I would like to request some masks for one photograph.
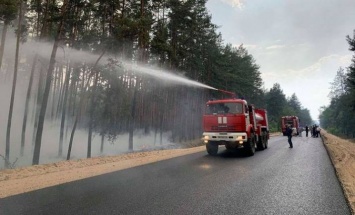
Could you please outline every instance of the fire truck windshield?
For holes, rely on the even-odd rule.
[[[292,119],[290,120],[285,119],[285,125],[288,125],[286,124],[290,125],[294,126],[292,125],[294,124]]]
[[[212,104],[208,104],[206,108],[206,113],[204,113],[208,115],[219,114],[224,114],[228,113],[235,114],[239,114],[243,113],[243,104],[241,103],[216,103]]]

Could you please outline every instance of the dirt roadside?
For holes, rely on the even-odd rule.
[[[326,132],[327,131],[321,130],[321,135],[324,144],[327,150],[332,162],[339,180],[343,189],[346,198],[353,214],[355,214],[355,143],[348,140],[342,139],[338,137]]]
[[[4,198],[10,196],[43,188],[78,180],[99,175],[155,162],[198,152],[205,151],[205,146],[196,146],[197,143],[185,145],[190,148],[138,152],[106,157],[98,157],[73,161],[63,161],[55,163],[39,165],[14,169],[0,170],[0,198]],[[355,143],[340,138],[330,134],[323,130],[321,134],[325,146],[331,159],[349,205],[354,215],[355,213]],[[274,133],[272,136],[281,135],[278,133]]]

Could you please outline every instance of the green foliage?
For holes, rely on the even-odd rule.
[[[286,105],[286,97],[278,83],[275,83],[271,89],[266,94],[266,101],[268,113],[271,119],[278,120],[280,116],[284,115],[283,114],[283,111]]]
[[[347,88],[348,86],[347,93],[353,95],[350,99],[351,105],[354,111],[355,109],[355,29],[354,32],[353,38],[350,38],[350,36],[347,36],[347,41],[349,44],[349,50],[354,52],[351,65],[350,64],[348,68],[347,79]]]
[[[19,6],[19,0],[0,0],[0,20],[2,20],[6,23],[8,23],[15,19],[17,16],[17,14]]]
[[[329,96],[331,99],[336,98],[338,98],[346,93],[347,88],[346,84],[347,80],[346,73],[345,73],[343,68],[340,67],[338,70],[333,82],[331,84],[331,92],[330,90]]]
[[[272,120],[269,120],[269,131],[272,132],[279,132],[280,130],[280,122]]]
[[[320,125],[330,132],[336,135],[348,137],[353,138],[355,137],[355,132],[354,128],[355,124],[355,54],[353,55],[352,64],[347,68],[347,72],[344,72],[344,69],[340,68],[337,72],[337,74],[332,83],[331,91],[330,95],[331,101],[330,105],[326,107],[322,107],[320,117]],[[355,32],[353,38],[347,37],[347,41],[349,44],[349,50],[355,52]]]
[[[310,114],[308,109],[304,109],[301,104],[296,95],[297,94],[292,94],[290,98],[287,100],[288,106],[289,107],[285,107],[288,109],[289,116],[290,114],[293,115],[298,116],[300,122],[300,126],[304,127],[304,126],[313,124]],[[287,113],[286,111],[285,113]]]
[[[313,119],[311,118],[309,110],[306,108],[304,109],[302,108],[298,116],[299,116],[300,121],[300,125],[304,127],[304,126],[308,125],[308,126],[313,124]]]
[[[298,116],[300,120],[300,126],[312,125],[312,120],[308,109],[304,109],[301,104],[296,95],[294,94],[289,98],[287,99],[280,86],[277,82],[270,90],[269,92],[266,92],[266,103],[269,116],[270,125],[269,126],[271,130],[276,131],[280,131],[281,127],[280,125],[282,116]]]

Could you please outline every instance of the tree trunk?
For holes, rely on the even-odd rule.
[[[123,0],[122,4],[122,8],[121,19],[125,18],[125,4],[126,4],[125,0]]]
[[[156,145],[157,137],[158,130],[158,126],[156,125],[155,124],[154,135],[154,147]]]
[[[83,96],[87,95],[84,93],[84,90],[86,90],[90,82],[91,78],[93,74],[92,72],[89,76],[86,84],[82,84],[85,85],[82,90],[81,93],[80,100],[79,109],[77,112],[77,116],[76,114],[74,125],[71,134],[68,150],[67,156],[67,160],[70,160],[71,150],[73,142],[73,140],[80,114],[81,114],[81,110],[83,109],[85,97]],[[98,64],[103,55],[104,55],[105,51],[104,51],[100,56],[95,63],[93,67],[93,71],[95,71]],[[84,78],[83,81],[84,83]]]
[[[96,71],[96,67],[97,65],[94,66],[95,77],[93,86],[93,90],[92,94],[90,110],[89,114],[90,114],[89,126],[88,139],[87,157],[88,158],[92,157],[91,156],[92,137],[93,122],[94,123],[93,117],[95,109],[96,92],[98,80],[99,75],[99,71]],[[104,50],[99,59],[105,54],[105,50]]]
[[[40,106],[42,102],[43,96],[43,88],[42,90],[43,84],[44,72],[42,68],[41,67],[40,72],[38,84],[37,93],[37,101],[34,107],[35,113],[34,128],[32,138],[32,143],[33,147],[35,145],[35,141],[38,124],[39,113],[40,111]]]
[[[24,152],[25,138],[27,122],[28,112],[29,103],[31,95],[31,91],[33,82],[33,78],[36,64],[38,58],[38,54],[36,54],[34,58],[32,67],[30,75],[29,83],[27,92],[25,106],[23,122],[22,128],[21,143],[21,150],[20,155],[23,156]]]
[[[17,80],[18,67],[19,55],[19,50],[21,33],[22,15],[22,1],[20,1],[20,5],[19,6],[20,8],[19,13],[18,30],[16,44],[16,51],[15,58],[14,73],[12,87],[12,91],[11,95],[9,112],[8,117],[7,129],[6,138],[6,143],[5,162],[5,168],[8,168],[10,164],[10,139],[11,129],[12,117],[14,102],[15,93]]]
[[[66,18],[67,0],[64,0],[62,8],[62,15],[61,13],[62,18],[58,28],[58,30],[55,41],[53,47],[50,60],[48,72],[47,71],[46,83],[40,113],[38,122],[38,126],[36,134],[36,138],[34,152],[32,163],[34,165],[38,165],[39,163],[40,152],[44,122],[50,90],[50,88],[55,62],[56,54],[59,44],[60,37],[63,30],[63,26]]]
[[[70,160],[72,145],[75,132],[78,120],[78,116],[77,116],[75,121],[73,127],[70,138],[69,147],[68,146],[67,160]]]
[[[77,90],[77,84],[78,80],[76,79],[72,79],[74,80],[71,80],[69,89],[70,93],[68,93],[69,98],[68,99],[68,108],[67,110],[68,114],[66,126],[65,137],[65,141],[69,138],[67,138],[69,131],[69,121],[72,122],[72,119],[74,114],[71,115],[71,109],[75,109],[75,105],[71,105],[75,102],[72,102],[73,98],[73,92]],[[74,100],[76,97],[77,96],[74,96]],[[75,71],[72,72],[75,73]]]
[[[40,39],[42,40],[47,37],[48,37],[48,21],[49,7],[50,3],[49,0],[46,0],[45,7],[44,15],[43,20],[43,24],[41,30],[41,34]]]
[[[54,78],[54,82],[52,88],[52,99],[51,112],[50,116],[51,114],[51,120],[53,121],[55,105],[54,105],[55,103],[57,82],[59,78],[57,77],[60,75],[58,75],[61,69],[61,67],[57,68],[53,70],[55,71],[54,72],[53,76]]]
[[[136,101],[136,97],[138,84],[137,82],[135,88],[134,86],[134,91],[133,96],[131,110],[131,119],[129,125],[129,151],[133,151],[133,135],[135,127],[135,117]]]
[[[37,19],[36,32],[36,36],[38,37],[40,36],[39,31],[40,33],[40,29],[41,13],[40,14],[41,7],[41,1],[43,0],[36,0],[36,5]]]
[[[63,83],[62,85],[62,79],[63,79],[62,75],[63,71],[60,73],[59,80],[60,80],[59,83],[58,92],[59,90],[59,97],[57,101],[55,119],[58,119],[59,117],[60,112],[62,112],[63,105],[63,101],[65,94],[65,87]],[[66,70],[70,70],[70,68],[69,63],[66,68],[68,69]],[[61,69],[63,69],[62,67]]]
[[[6,37],[8,25],[9,24],[6,20],[4,23],[2,34],[0,48],[0,68],[1,70],[3,56],[4,52],[5,44]]]
[[[64,128],[66,116],[67,104],[68,94],[70,75],[70,69],[68,66],[65,76],[65,80],[64,87],[65,89],[63,103],[61,120],[60,131],[60,138],[59,143],[58,156],[61,157],[63,152],[63,144]]]
[[[34,124],[34,120],[36,111],[36,104],[38,95],[34,93],[33,97],[32,101],[33,100],[32,108],[31,113],[31,124]]]
[[[159,122],[160,126],[159,124],[160,130],[160,145],[164,144],[163,143],[162,138],[163,140],[163,122],[164,116],[162,112],[160,115],[160,124]]]
[[[101,143],[100,150],[100,154],[103,154],[104,146],[104,140],[105,134],[101,134]]]
[[[92,138],[93,122],[94,123],[93,117],[95,109],[96,90],[97,86],[97,85],[99,73],[98,71],[93,71],[95,72],[95,76],[92,93],[91,103],[90,108],[90,113],[89,111],[90,117],[89,123],[88,140],[87,157],[88,158],[92,157],[91,156],[91,152]]]

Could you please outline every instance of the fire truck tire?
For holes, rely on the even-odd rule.
[[[257,145],[257,150],[263,150],[267,148],[266,143],[267,145],[267,136],[265,135],[268,135],[264,132],[260,137]]]
[[[247,156],[253,156],[255,154],[256,146],[254,135],[253,135],[248,139],[245,149],[245,153],[246,151]]]
[[[206,144],[206,149],[209,155],[216,155],[218,152],[218,145],[213,142],[212,143],[211,141]]]
[[[262,136],[261,138],[260,136],[260,138],[257,145],[257,150],[260,151],[265,149],[265,143]]]
[[[268,138],[266,138],[265,147],[266,150],[268,147]]]
[[[231,150],[234,149],[230,144],[226,144],[225,146],[227,150]]]

